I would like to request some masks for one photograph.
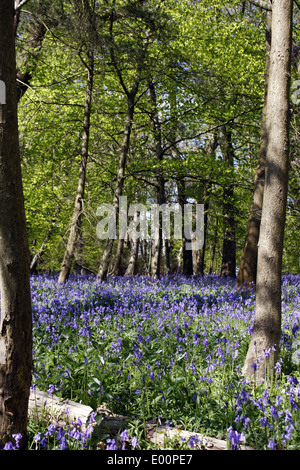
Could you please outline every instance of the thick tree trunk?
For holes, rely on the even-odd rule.
[[[223,217],[224,223],[224,229],[223,250],[221,270],[221,276],[236,278],[236,252],[235,229],[234,206],[234,187],[233,183],[229,182],[224,189]],[[231,139],[231,134],[225,127],[221,134],[221,147],[224,163],[225,165],[229,165],[229,167],[233,167],[234,155]]]
[[[32,318],[29,271],[29,251],[27,238],[19,148],[17,110],[16,70],[14,38],[14,0],[1,0],[0,5],[0,36],[1,40],[0,55],[0,76],[6,86],[6,104],[0,105],[0,261],[0,285],[1,307],[0,334],[0,440],[2,444],[11,439],[12,434],[21,433],[23,437],[21,447],[26,447],[28,404],[30,389],[32,366]]]
[[[81,161],[78,180],[77,191],[73,212],[72,220],[68,239],[58,281],[59,284],[66,282],[69,276],[75,256],[76,246],[77,248],[81,227],[81,218],[83,209],[83,205],[85,185],[87,164],[88,159],[89,139],[90,121],[92,97],[93,84],[94,56],[92,50],[89,54],[88,71],[85,100],[82,138],[81,157]]]
[[[264,103],[263,114],[261,124],[261,138],[259,154],[259,159],[255,174],[253,196],[247,226],[244,246],[241,258],[236,285],[239,287],[252,287],[256,285],[257,258],[258,244],[260,228],[264,189],[267,142],[268,136],[266,126],[266,111],[268,87],[270,59],[271,37],[271,29],[272,13],[268,11],[267,16],[266,41],[266,60],[265,83]]]
[[[252,376],[254,372],[253,365],[260,356],[261,360],[255,378],[273,373],[277,359],[279,343],[281,332],[281,283],[283,243],[287,196],[289,160],[289,122],[290,118],[289,101],[291,58],[292,0],[273,0],[272,23],[272,40],[270,58],[270,68],[266,123],[268,139],[266,162],[266,174],[259,243],[256,291],[256,306],[253,333],[245,361],[243,372],[246,376]]]

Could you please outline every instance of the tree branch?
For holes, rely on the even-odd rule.
[[[28,3],[29,0],[16,0],[15,3],[15,7],[14,7],[16,12],[22,8],[26,3]]]
[[[272,11],[272,4],[264,0],[249,0],[250,3],[256,6],[264,9],[268,11]]]

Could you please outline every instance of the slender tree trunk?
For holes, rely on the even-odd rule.
[[[181,245],[178,252],[177,257],[177,274],[179,274],[182,270],[182,258],[183,248],[183,244],[181,240]]]
[[[194,256],[194,275],[199,275],[203,276],[204,275],[205,265],[205,259],[206,237],[207,232],[208,214],[208,210],[209,204],[207,200],[207,192],[205,189],[205,194],[204,199],[205,197],[204,208],[204,240],[203,247],[199,250],[195,251]]]
[[[184,178],[177,178],[178,198],[178,202],[180,206],[182,213],[182,231],[183,229],[182,238],[182,271],[184,275],[189,276],[193,275],[193,261],[192,250],[187,250],[187,243],[191,243],[191,239],[187,239],[184,229],[185,220],[184,213],[184,207],[187,202],[186,195],[185,182]]]
[[[266,111],[268,88],[270,60],[271,36],[271,31],[272,13],[268,11],[267,16],[266,41],[266,60],[265,83],[264,103],[263,114],[261,124],[261,137],[259,155],[259,159],[255,174],[253,196],[247,226],[245,240],[238,273],[236,285],[239,287],[252,287],[256,285],[257,258],[258,244],[260,228],[264,189],[266,156],[268,138],[266,126]]]
[[[218,230],[218,219],[217,217],[216,224],[214,234],[214,236],[211,248],[210,261],[209,274],[212,274],[213,272],[214,261],[215,257],[215,253],[217,244]]]
[[[59,210],[56,210],[50,226],[41,246],[39,250],[34,256],[30,264],[30,274],[34,274],[36,272],[37,268],[38,265],[44,253],[45,249],[45,247],[51,236],[54,227],[54,223],[56,215],[58,214]]]
[[[92,51],[89,51],[88,74],[87,79],[85,101],[83,126],[81,155],[81,161],[78,180],[77,191],[73,212],[72,220],[68,240],[64,256],[62,263],[58,281],[59,284],[66,282],[69,276],[72,266],[74,260],[76,247],[80,236],[81,224],[86,176],[87,163],[88,159],[89,139],[91,108],[93,84],[94,60],[94,55]]]
[[[161,133],[161,129],[157,107],[156,91],[154,85],[151,81],[149,84],[150,97],[152,106],[152,117],[153,129],[155,144],[155,152],[158,162],[161,163],[163,159],[164,152],[162,146]],[[163,242],[162,237],[162,215],[160,212],[159,217],[159,229],[158,238],[154,240],[154,247],[152,260],[151,273],[153,277],[159,277],[160,275],[161,255]],[[157,186],[157,204],[161,205],[166,203],[165,190],[165,179],[162,174],[162,170],[159,168],[156,176]]]
[[[114,276],[120,276],[121,274],[121,263],[124,245],[124,240],[123,238],[119,238],[118,243],[117,251],[115,259],[115,262],[112,274]]]
[[[123,192],[126,163],[130,145],[130,138],[132,129],[135,106],[135,102],[139,87],[141,78],[141,73],[144,66],[144,62],[149,40],[149,32],[146,31],[140,56],[139,55],[135,77],[130,92],[126,86],[123,77],[115,56],[115,45],[113,33],[113,29],[115,18],[115,1],[113,1],[110,22],[110,57],[122,87],[127,97],[127,111],[122,144],[119,155],[118,164],[117,178],[113,200],[113,205],[116,219],[116,221],[119,213],[119,199]],[[108,239],[105,246],[98,273],[98,279],[103,280],[107,279],[108,270],[111,259],[112,251],[114,243],[114,239]]]
[[[131,253],[128,264],[125,274],[125,276],[134,276],[136,271],[136,267],[138,256],[139,243],[139,239],[135,239],[137,240],[131,240]]]
[[[138,88],[139,77],[137,75],[133,92],[129,94],[127,105],[127,113],[123,136],[122,146],[119,155],[117,178],[116,183],[113,204],[116,220],[119,213],[119,199],[123,192],[126,163],[130,145],[130,138],[133,122],[135,98]],[[99,280],[105,280],[107,277],[108,270],[111,260],[114,239],[108,239],[106,243],[99,269],[98,276]]]
[[[204,275],[205,265],[205,259],[206,239],[208,223],[208,217],[209,201],[210,193],[212,185],[211,180],[211,176],[209,173],[206,177],[206,180],[203,187],[203,192],[204,214],[204,243],[202,248],[194,253],[194,275]],[[218,140],[216,134],[212,134],[210,137],[206,146],[206,151],[207,155],[212,156],[215,154],[216,149],[218,146]]]
[[[256,306],[253,333],[245,361],[243,372],[246,376],[252,376],[254,372],[253,365],[260,356],[261,362],[256,373],[254,379],[274,373],[274,367],[277,362],[279,342],[281,334],[281,281],[283,244],[287,196],[289,160],[289,122],[290,118],[289,99],[291,63],[291,48],[292,14],[293,4],[292,0],[273,0],[272,23],[272,40],[270,58],[270,68],[266,123],[268,139],[266,162],[266,175],[259,242],[256,291]]]
[[[234,207],[234,187],[233,183],[226,183],[224,190],[223,217],[224,223],[224,229],[223,250],[221,270],[221,276],[236,278],[236,251],[235,230]],[[224,164],[233,167],[234,153],[231,140],[231,133],[225,128],[224,128],[221,135],[221,147],[223,156]]]
[[[171,270],[170,253],[170,245],[169,240],[165,239],[163,241],[163,256],[165,268],[165,273],[168,274],[169,274]]]
[[[0,334],[0,440],[2,444],[11,439],[13,433],[22,433],[21,448],[25,448],[27,436],[27,419],[32,367],[32,317],[29,270],[30,261],[26,227],[19,148],[17,110],[16,70],[14,36],[14,0],[1,0],[0,5],[0,76],[6,86],[6,104],[0,104],[0,258],[0,285],[1,307]]]

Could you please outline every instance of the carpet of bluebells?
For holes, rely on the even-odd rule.
[[[104,283],[92,277],[73,277],[65,285],[57,286],[57,277],[44,275],[31,278],[33,308],[34,366],[33,387],[91,406],[95,410],[104,402],[112,412],[132,417],[132,421],[119,437],[124,449],[153,449],[143,434],[143,427],[137,424],[154,418],[166,426],[180,426],[188,431],[227,440],[230,449],[239,449],[241,444],[260,449],[300,449],[300,369],[297,353],[297,340],[300,327],[300,276],[284,276],[282,287],[282,333],[279,358],[273,379],[254,386],[243,377],[241,371],[252,332],[255,308],[255,292],[251,290],[237,290],[233,280],[212,276],[187,278],[183,276],[164,277],[157,281],[146,277],[124,278],[110,278]],[[31,448],[72,449],[93,449],[94,416],[91,421],[85,433],[80,431],[80,422],[63,427],[53,423],[42,430],[31,424]],[[115,437],[105,436],[103,449],[115,449],[117,445]],[[183,448],[194,448],[195,439],[177,444]],[[15,435],[6,447],[17,448],[19,436]]]

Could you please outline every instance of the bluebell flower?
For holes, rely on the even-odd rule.
[[[139,445],[137,437],[133,437],[131,441],[131,444],[134,449],[136,449]]]
[[[60,450],[66,450],[68,448],[67,445],[67,441],[65,436],[62,436],[60,440],[59,447],[60,445]]]
[[[58,390],[58,388],[52,384],[51,383],[47,391],[49,394],[53,394],[54,392]]]
[[[20,433],[16,433],[18,434],[13,434],[12,436],[14,439],[16,444],[16,448],[19,448],[19,444],[21,439],[22,439],[22,434]]]
[[[47,432],[46,430],[45,436],[50,436],[54,434],[56,430],[57,426],[57,424],[50,424],[48,427]]]
[[[277,421],[279,417],[278,412],[278,410],[272,405],[271,404],[270,411],[271,414],[275,420],[276,421]]]
[[[232,426],[228,428],[228,438],[230,442],[231,450],[238,450],[241,442],[244,442],[245,444],[245,435],[243,432],[239,433],[238,431],[234,430]]]
[[[289,423],[285,428],[285,433],[282,434],[282,438],[284,442],[287,440],[291,440],[292,438],[292,432],[294,429],[294,427],[292,423]]]
[[[261,425],[262,427],[269,426],[267,427],[272,428],[272,426],[268,421],[266,416],[261,417],[263,418],[259,418],[260,423],[261,421]]]
[[[117,447],[115,439],[107,439],[106,441],[107,445],[106,446],[106,450],[118,450],[118,447]]]
[[[120,433],[121,442],[128,441],[129,441],[130,438],[129,437],[127,430],[125,430],[127,429],[123,430],[121,434]]]
[[[195,436],[191,436],[189,441],[189,445],[191,449],[194,449],[196,444],[199,443],[201,443],[201,441],[198,437],[197,435],[193,435]]]
[[[14,450],[15,448],[10,440],[9,442],[7,442],[4,446],[2,450]]]
[[[267,447],[272,450],[275,450],[276,446],[276,444],[274,440],[272,439],[271,438],[267,446]]]

